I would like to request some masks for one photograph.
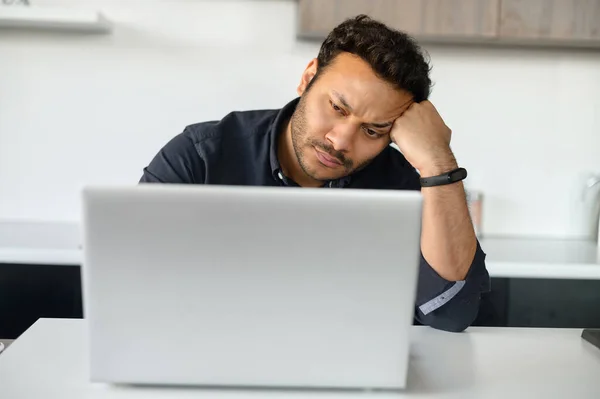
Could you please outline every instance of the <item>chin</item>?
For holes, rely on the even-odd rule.
[[[327,168],[320,165],[316,168],[312,169],[314,172],[311,177],[316,180],[323,181],[323,182],[340,179],[341,178],[346,176],[346,174],[340,173],[325,173],[327,172],[323,170]]]
[[[338,179],[346,176],[347,174],[345,168],[341,165],[337,168],[333,169],[326,166],[320,163],[318,159],[315,156],[314,159],[310,159],[307,165],[306,163],[303,168],[308,175],[313,179],[319,181],[325,182]]]

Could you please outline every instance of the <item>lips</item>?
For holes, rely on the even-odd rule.
[[[327,154],[322,152],[315,148],[316,156],[320,163],[327,167],[332,168],[336,168],[342,165],[341,161],[338,159]]]

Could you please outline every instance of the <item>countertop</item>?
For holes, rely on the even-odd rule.
[[[591,241],[529,238],[487,237],[481,240],[482,249],[487,253],[486,263],[491,277],[538,278],[582,279],[593,279],[600,280],[600,252],[598,246]],[[82,260],[81,239],[81,229],[77,223],[55,222],[38,223],[34,222],[0,222],[0,263],[22,264],[71,265],[80,265]]]
[[[44,222],[0,221],[0,263],[63,265],[80,265],[82,259],[80,226],[76,223],[60,222]]]

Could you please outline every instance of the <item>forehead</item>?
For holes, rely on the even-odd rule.
[[[408,92],[397,88],[377,75],[368,63],[359,57],[349,53],[340,53],[328,66],[320,78],[322,87],[326,91],[338,93],[344,97],[353,109],[353,113],[359,116],[363,115],[382,120],[396,118],[411,104],[412,96]]]

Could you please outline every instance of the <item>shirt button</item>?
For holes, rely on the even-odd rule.
[[[280,180],[283,180],[283,176],[281,172],[278,172],[278,176]]]

